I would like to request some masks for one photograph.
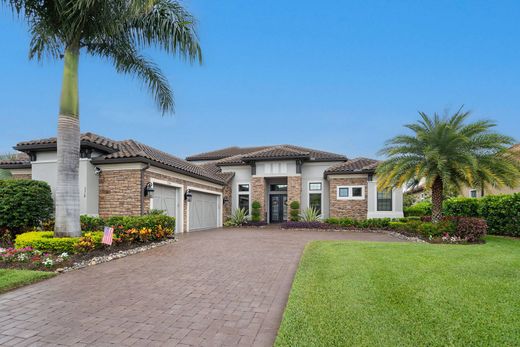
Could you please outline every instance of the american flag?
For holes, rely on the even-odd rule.
[[[102,239],[102,243],[104,244],[111,245],[113,240],[113,235],[114,229],[111,227],[104,227],[104,234]]]

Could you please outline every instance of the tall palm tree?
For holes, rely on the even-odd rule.
[[[83,53],[104,58],[112,62],[117,72],[135,75],[140,78],[151,92],[162,113],[172,112],[174,107],[172,91],[165,77],[156,65],[139,52],[148,47],[159,48],[173,55],[177,54],[191,62],[203,60],[195,28],[195,20],[177,1],[163,0],[1,0],[28,23],[31,36],[29,55],[30,59],[57,58],[63,57],[64,65],[57,134],[57,182],[55,194],[55,236],[76,236],[81,235],[79,217],[79,190],[78,179],[80,144],[78,81],[79,55]]]
[[[424,178],[427,187],[432,189],[432,220],[437,223],[442,217],[443,187],[453,187],[472,186],[483,183],[498,186],[514,186],[520,181],[520,168],[519,163],[507,149],[514,142],[513,138],[491,131],[496,124],[486,120],[469,123],[465,122],[471,113],[460,110],[453,115],[442,117],[436,114],[432,117],[420,111],[420,119],[417,123],[404,125],[414,133],[410,135],[400,135],[390,139],[380,153],[389,157],[377,168],[378,188],[383,189],[396,186],[401,186],[413,180]]]

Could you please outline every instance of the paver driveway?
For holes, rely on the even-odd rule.
[[[93,345],[97,346],[114,345],[243,345],[272,346],[278,329],[296,268],[304,246],[308,241],[318,239],[340,239],[386,241],[400,241],[388,235],[372,233],[287,231],[277,229],[249,230],[221,230],[190,233],[180,237],[179,242],[118,260],[71,272],[0,296],[0,345]]]

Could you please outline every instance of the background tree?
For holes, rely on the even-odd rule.
[[[40,60],[46,57],[54,59],[63,57],[64,63],[63,78],[58,120],[57,143],[57,182],[55,194],[55,236],[77,236],[81,235],[79,213],[79,166],[80,144],[78,79],[79,56],[83,53],[104,58],[112,62],[117,72],[135,75],[142,80],[153,95],[156,102],[163,113],[172,112],[174,107],[172,91],[165,77],[156,65],[139,52],[145,48],[150,47],[159,48],[173,55],[177,54],[193,62],[197,60],[201,63],[202,56],[195,29],[195,20],[178,2],[165,0],[2,0],[16,13],[27,21],[31,37],[29,59],[36,58]]]
[[[444,197],[443,191],[445,187],[453,187],[472,186],[484,183],[496,186],[516,186],[520,179],[520,168],[519,163],[508,149],[514,142],[513,138],[494,132],[490,130],[497,125],[490,121],[484,120],[471,123],[465,123],[470,113],[460,110],[453,115],[442,117],[436,114],[432,117],[420,111],[420,119],[417,123],[404,125],[414,133],[410,135],[399,135],[387,141],[385,147],[379,152],[389,158],[377,167],[378,188],[382,189],[404,185],[409,181],[424,179],[426,188],[432,190],[432,221],[437,222],[442,218],[442,204]]]

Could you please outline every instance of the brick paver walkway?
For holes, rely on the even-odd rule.
[[[52,345],[96,346],[117,345],[146,346],[201,345],[216,346],[220,345],[269,346],[273,343],[280,323],[294,274],[304,246],[308,241],[318,239],[340,239],[386,241],[399,241],[389,235],[370,233],[286,231],[273,229],[255,230],[228,230],[197,231],[181,237],[179,242],[118,260],[67,273],[42,282],[0,295],[0,346],[25,345],[43,346]]]

